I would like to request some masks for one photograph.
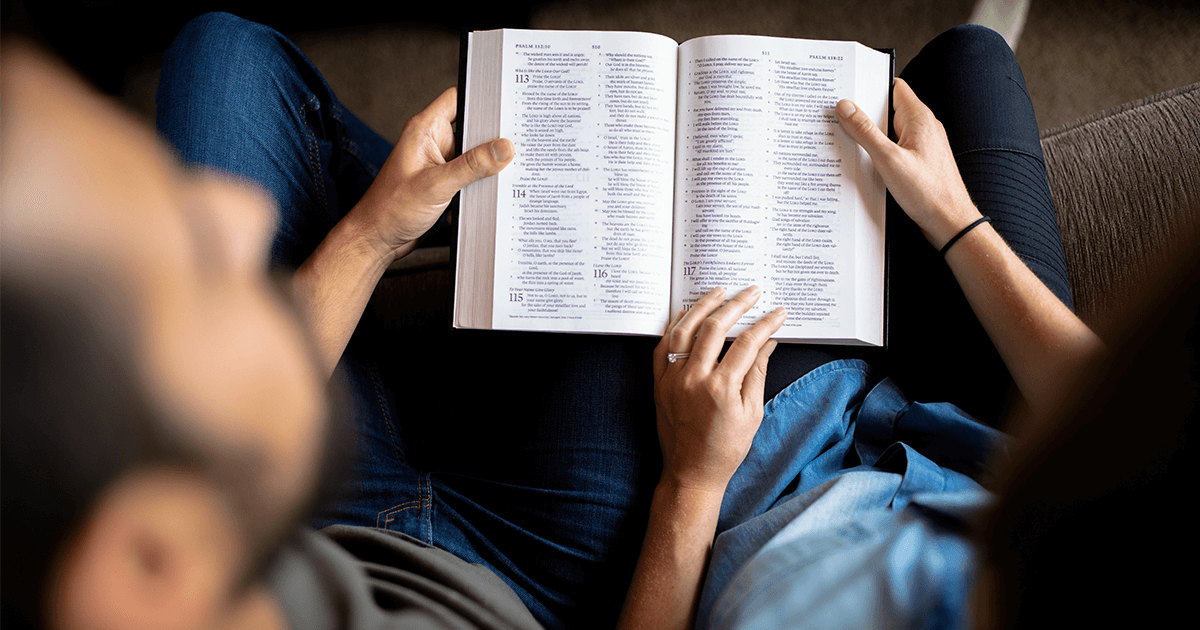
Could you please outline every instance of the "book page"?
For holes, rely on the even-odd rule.
[[[783,339],[883,344],[884,187],[864,151],[839,129],[834,110],[837,100],[851,98],[878,123],[886,124],[890,56],[851,42],[831,42],[743,36],[717,36],[690,40],[680,47],[680,83],[677,179],[673,309],[687,308],[716,285],[724,286],[731,294],[755,283],[763,289],[763,297],[730,333],[736,334],[779,305],[788,309],[788,321],[776,336]]]
[[[573,31],[504,31],[500,136],[513,140],[516,150],[514,162],[498,175],[492,328],[517,329],[660,334],[668,318],[675,130],[676,43],[662,35]]]

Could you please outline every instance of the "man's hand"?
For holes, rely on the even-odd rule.
[[[960,175],[943,126],[902,79],[896,79],[893,92],[895,113],[893,121],[898,140],[893,143],[868,116],[848,100],[839,101],[836,110],[841,126],[849,136],[866,150],[895,200],[918,225],[933,245],[939,249],[959,231],[981,216],[972,201]]]
[[[777,343],[769,338],[783,323],[786,317],[782,308],[776,310],[739,335],[718,364],[718,357],[729,330],[759,299],[761,290],[751,286],[723,305],[724,289],[716,288],[673,322],[654,352],[655,398],[658,416],[657,425],[664,461],[664,481],[697,490],[717,490],[722,491],[748,452],[763,415],[762,399],[767,362]],[[667,357],[669,352],[690,352],[690,357],[670,364]]]
[[[407,254],[444,211],[450,200],[464,186],[500,171],[513,159],[513,144],[504,138],[474,148],[453,160],[454,142],[451,124],[456,116],[456,88],[449,88],[419,114],[407,122],[401,136],[372,185],[348,215],[338,222],[293,277],[291,286],[312,333],[326,374],[332,373],[380,278],[392,261]]]
[[[375,180],[351,213],[355,221],[366,229],[380,254],[396,258],[408,253],[441,215],[454,195],[466,185],[499,172],[511,161],[515,149],[510,141],[501,139],[474,148],[449,162],[455,148],[452,124],[456,117],[457,89],[453,87],[443,92],[436,100],[406,123],[400,138]]]

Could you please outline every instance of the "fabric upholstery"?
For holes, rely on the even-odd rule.
[[[1058,213],[1077,314],[1091,326],[1101,326],[1107,317],[1122,310],[1131,293],[1161,262],[1173,246],[1189,246],[1180,241],[1191,236],[1195,220],[1200,214],[1200,82],[1107,110],[1042,132],[1041,137],[1052,194]]]

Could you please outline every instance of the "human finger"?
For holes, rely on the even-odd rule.
[[[450,87],[444,91],[420,112],[406,122],[399,144],[412,143],[422,144],[428,139],[432,139],[443,161],[449,161],[453,156],[455,145],[452,125],[457,115],[457,87]]]
[[[893,124],[900,146],[906,146],[904,140],[910,130],[915,130],[915,126],[935,119],[932,112],[919,98],[907,83],[902,79],[896,79],[893,91],[893,105],[895,112],[893,119]]]
[[[457,87],[453,86],[446,89],[425,108],[418,116],[423,118],[450,123],[455,121],[457,113]]]
[[[842,128],[850,138],[863,147],[872,158],[877,161],[896,148],[895,144],[881,131],[874,121],[853,102],[847,99],[843,99],[837,103],[835,110]]]
[[[714,287],[709,293],[697,300],[672,329],[670,333],[667,351],[672,352],[687,352],[691,350],[699,327],[702,322],[710,313],[719,308],[724,299],[725,291],[724,287]]]
[[[492,142],[475,147],[447,163],[437,166],[433,188],[438,196],[447,200],[464,187],[478,180],[497,174],[510,163],[514,155],[514,148],[512,142],[506,139],[499,139]]]
[[[725,373],[737,382],[741,382],[752,367],[760,351],[770,340],[770,336],[780,329],[786,318],[786,311],[781,307],[769,313],[749,328],[738,335],[716,369]]]
[[[669,347],[671,332],[676,325],[683,317],[687,311],[681,310],[674,315],[665,328],[664,333],[656,347],[653,354],[653,371],[656,383],[662,377],[668,364],[667,355],[669,351]]]
[[[757,302],[761,295],[761,288],[752,285],[740,292],[702,321],[693,344],[689,360],[704,366],[715,366],[719,354],[730,329]]]

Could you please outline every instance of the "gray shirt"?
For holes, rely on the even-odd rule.
[[[266,580],[295,630],[371,629],[398,628],[510,629],[541,628],[511,588],[486,567],[465,562],[452,554],[399,533],[380,529],[339,525],[316,532],[301,529],[283,546]]]

